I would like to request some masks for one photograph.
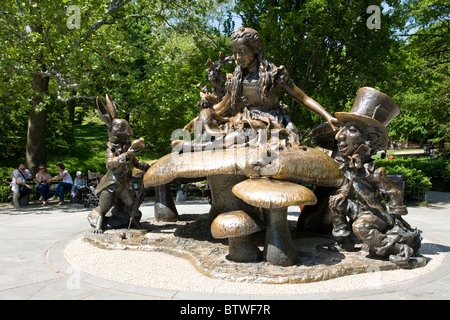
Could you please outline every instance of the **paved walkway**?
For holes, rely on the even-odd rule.
[[[86,219],[89,210],[80,205],[65,204],[61,207],[53,203],[46,207],[33,205],[17,210],[6,204],[0,204],[0,299],[10,300],[15,299],[54,299],[63,300],[106,299],[110,300],[121,299],[193,299],[197,300],[210,299],[230,300],[287,299],[450,299],[450,193],[431,192],[430,197],[431,207],[408,207],[409,214],[405,219],[413,226],[418,226],[423,232],[424,238],[438,249],[435,253],[441,257],[441,263],[429,272],[412,279],[373,288],[351,288],[343,286],[331,291],[297,294],[271,294],[262,295],[249,293],[241,294],[215,294],[159,288],[148,288],[103,279],[81,271],[67,263],[64,257],[64,249],[90,229]],[[188,201],[177,205],[180,214],[192,212],[208,213],[209,205],[201,201]],[[146,202],[141,208],[143,212],[143,219],[151,218],[153,214],[153,204]],[[348,276],[343,278],[351,280],[353,276]]]

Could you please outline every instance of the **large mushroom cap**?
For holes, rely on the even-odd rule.
[[[208,150],[200,152],[190,152],[179,154],[175,153],[169,154],[161,158],[152,166],[147,171],[144,177],[144,188],[166,184],[178,179],[196,179],[201,180],[213,175],[243,175],[249,177],[255,176],[254,167],[259,157],[258,150],[251,148],[239,148],[228,150]],[[261,171],[261,175],[274,179],[305,183],[311,183],[323,186],[334,187],[339,186],[343,177],[342,173],[333,159],[319,149],[306,148],[295,150],[283,150],[273,157],[271,163]]]
[[[213,237],[217,239],[241,237],[260,231],[261,229],[255,221],[247,214],[241,210],[223,213],[217,216],[211,225],[211,232]]]
[[[313,192],[304,186],[289,182],[262,178],[256,179],[249,179],[237,184],[232,188],[232,192],[239,198],[251,205],[261,208],[272,209],[298,205],[311,205],[316,204],[317,199]]]

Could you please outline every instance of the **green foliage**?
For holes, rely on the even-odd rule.
[[[10,181],[12,176],[11,177],[11,172],[16,168],[8,167],[0,167],[0,202],[6,202],[11,193],[9,184],[2,182],[4,179]]]
[[[349,109],[359,88],[363,86],[373,86],[390,95],[396,92],[397,86],[395,79],[397,67],[402,65],[403,55],[400,49],[402,44],[397,42],[392,36],[393,32],[403,21],[399,12],[392,10],[383,12],[381,30],[372,30],[367,28],[366,22],[370,15],[365,12],[370,5],[382,5],[379,1],[366,0],[354,1],[311,0],[307,1],[260,1],[256,4],[250,0],[237,0],[237,11],[241,13],[244,26],[252,27],[259,31],[265,44],[269,59],[277,65],[282,64],[288,69],[294,82],[308,95],[317,100],[331,113]],[[303,131],[314,127],[324,121],[306,109],[297,107],[292,110],[294,123]],[[399,1],[387,1],[392,6],[398,6]]]
[[[3,184],[1,185],[0,186],[0,202],[7,202],[8,199],[10,195],[11,194],[9,185]]]
[[[0,159],[5,160],[10,157],[15,158],[22,158],[25,153],[26,137],[24,133],[26,133],[28,114],[22,108],[18,107],[15,103],[11,102],[11,104],[7,103],[0,106],[0,136],[2,137],[0,140],[0,148],[1,152]]]
[[[446,147],[448,148],[443,149],[440,155],[441,159],[450,160],[450,147]]]
[[[387,168],[386,172],[387,172],[388,175],[402,175],[406,177],[406,181],[407,185],[420,184],[430,186],[432,185],[430,179],[424,175],[424,173],[420,170],[413,168],[408,168],[403,166],[397,165],[396,166]]]
[[[240,13],[244,26],[258,29],[266,46],[269,60],[277,64],[284,64],[290,72],[295,83],[309,95],[323,105],[330,113],[349,110],[359,88],[363,86],[375,87],[392,97],[400,105],[401,113],[389,127],[391,139],[438,142],[450,140],[449,79],[450,48],[448,40],[450,36],[448,6],[444,0],[373,1],[369,0],[347,1],[312,0],[305,1],[269,0],[255,2],[250,0],[237,0],[236,11]],[[304,132],[324,121],[304,108],[294,108],[292,117],[296,125]],[[365,10],[371,5],[377,5],[382,8],[381,29],[367,29],[366,22],[370,15]]]
[[[146,138],[155,150],[169,152],[171,135],[174,130],[182,128],[199,113],[196,103],[199,99],[199,90],[196,85],[200,83],[204,85],[208,84],[205,71],[206,67],[205,63],[208,57],[216,58],[218,53],[206,48],[199,49],[200,44],[188,35],[184,35],[181,39],[176,36],[168,38],[177,41],[168,43],[161,47],[162,55],[166,57],[165,61],[154,66],[153,73],[149,75],[148,84],[151,90],[145,90],[145,106],[136,109],[130,118],[130,123],[137,134]]]
[[[158,151],[167,150],[170,145],[170,133],[175,129],[182,127],[197,114],[196,105],[199,90],[194,87],[199,82],[205,83],[204,64],[209,57],[213,58],[227,47],[227,38],[221,35],[214,21],[223,21],[220,17],[229,10],[230,1],[214,0],[150,1],[146,0],[130,1],[93,1],[22,2],[5,0],[0,11],[0,42],[2,49],[0,53],[0,135],[5,138],[0,141],[0,148],[10,157],[24,157],[25,151],[28,115],[31,107],[38,111],[45,110],[48,115],[41,127],[47,125],[46,136],[47,149],[38,152],[52,152],[67,153],[73,145],[73,114],[68,113],[67,106],[75,100],[75,119],[82,124],[84,114],[88,114],[87,122],[99,123],[96,113],[95,97],[107,94],[119,105],[119,115],[129,120],[137,134],[141,135]],[[81,13],[81,29],[69,29],[66,24],[69,15],[66,11],[69,5],[78,5]],[[50,79],[48,92],[35,91],[32,86],[32,76],[37,72]],[[33,107],[30,102],[35,94],[43,99]]]
[[[421,160],[409,158],[407,159],[377,160],[376,165],[378,167],[385,167],[388,174],[404,174],[408,179],[408,183],[420,183],[431,186],[431,189],[435,191],[448,192],[450,191],[450,161],[443,159],[431,160],[425,159]]]
[[[4,0],[0,9],[0,130],[0,162],[4,165],[15,167],[18,161],[25,161],[28,119],[31,108],[46,112],[46,148],[38,152],[48,152],[47,163],[53,166],[57,161],[55,155],[74,166],[82,167],[78,162],[71,163],[74,154],[80,154],[87,167],[98,167],[98,156],[82,149],[84,141],[76,140],[78,127],[74,123],[92,123],[102,126],[95,103],[95,97],[108,95],[119,105],[119,115],[129,121],[136,135],[144,137],[148,146],[148,158],[170,151],[171,132],[182,127],[199,113],[195,103],[199,100],[197,84],[208,85],[205,62],[208,58],[215,59],[220,51],[230,54],[228,37],[234,28],[231,16],[239,14],[245,26],[257,29],[263,38],[269,60],[278,65],[285,65],[295,83],[331,113],[350,109],[358,88],[370,85],[390,95],[399,105],[402,112],[388,127],[391,138],[442,143],[450,140],[449,15],[445,0],[334,1],[328,0],[291,1],[287,0],[236,0],[234,9],[231,0],[208,0],[64,1],[22,1]],[[292,106],[292,118],[303,134],[324,121],[311,112],[297,105],[284,96],[285,103]],[[366,22],[370,15],[365,11],[370,4],[383,7],[381,29],[367,29]],[[81,29],[67,29],[68,5],[78,5],[81,10]],[[50,78],[47,92],[42,92],[33,87],[33,77],[36,73]],[[444,181],[432,176],[433,188],[444,188]],[[103,140],[96,148],[105,149]],[[115,10],[111,10],[113,4],[122,4]]]
[[[404,50],[408,55],[405,60],[405,68],[401,70],[402,76],[398,78],[402,83],[402,91],[398,91],[394,97],[401,107],[402,114],[389,126],[392,137],[403,140],[428,141],[432,143],[442,143],[450,140],[450,111],[448,107],[450,103],[450,41],[450,31],[448,27],[450,20],[450,16],[447,3],[442,0],[435,0],[417,1],[411,0],[403,2],[402,6],[409,23],[404,31],[407,41]],[[406,33],[414,28],[414,32]]]

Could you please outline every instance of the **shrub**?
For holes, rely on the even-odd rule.
[[[0,202],[6,202],[10,194],[11,193],[9,184],[2,182],[4,179],[9,180],[7,179],[11,180],[11,176],[10,172],[14,170],[14,168],[5,167],[1,168],[0,166]]]
[[[395,166],[390,168],[386,168],[387,174],[391,175],[398,174],[405,176],[407,185],[408,184],[421,184],[426,185],[430,187],[432,186],[432,184],[429,177],[428,177],[420,170],[413,168],[408,168],[401,166],[397,165]]]
[[[431,190],[435,191],[448,192],[450,191],[450,160],[442,159],[433,160],[408,158],[410,159],[377,160],[376,167],[385,167],[388,174],[404,174],[408,179],[407,183],[422,183],[431,186]]]

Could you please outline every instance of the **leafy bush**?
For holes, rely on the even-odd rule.
[[[408,168],[401,166],[398,165],[390,168],[386,168],[387,175],[401,175],[405,176],[406,180],[406,185],[420,184],[431,187],[433,185],[432,184],[429,178],[420,170],[412,168]]]
[[[450,147],[449,147],[442,149],[441,154],[441,159],[450,160]]]
[[[5,182],[0,182],[0,202],[6,202],[10,194],[11,193],[9,184],[3,183]],[[3,179],[10,180],[11,176],[10,172],[14,170],[14,168],[4,167],[0,169],[0,181],[3,181]]]
[[[0,202],[7,202],[8,198],[11,193],[10,188],[10,186],[6,184],[2,184],[0,187]]]
[[[408,158],[410,159],[377,160],[376,167],[385,167],[388,174],[404,174],[408,180],[406,184],[415,183],[420,183],[431,186],[431,190],[435,191],[448,192],[450,191],[450,160],[442,159],[433,160]]]

